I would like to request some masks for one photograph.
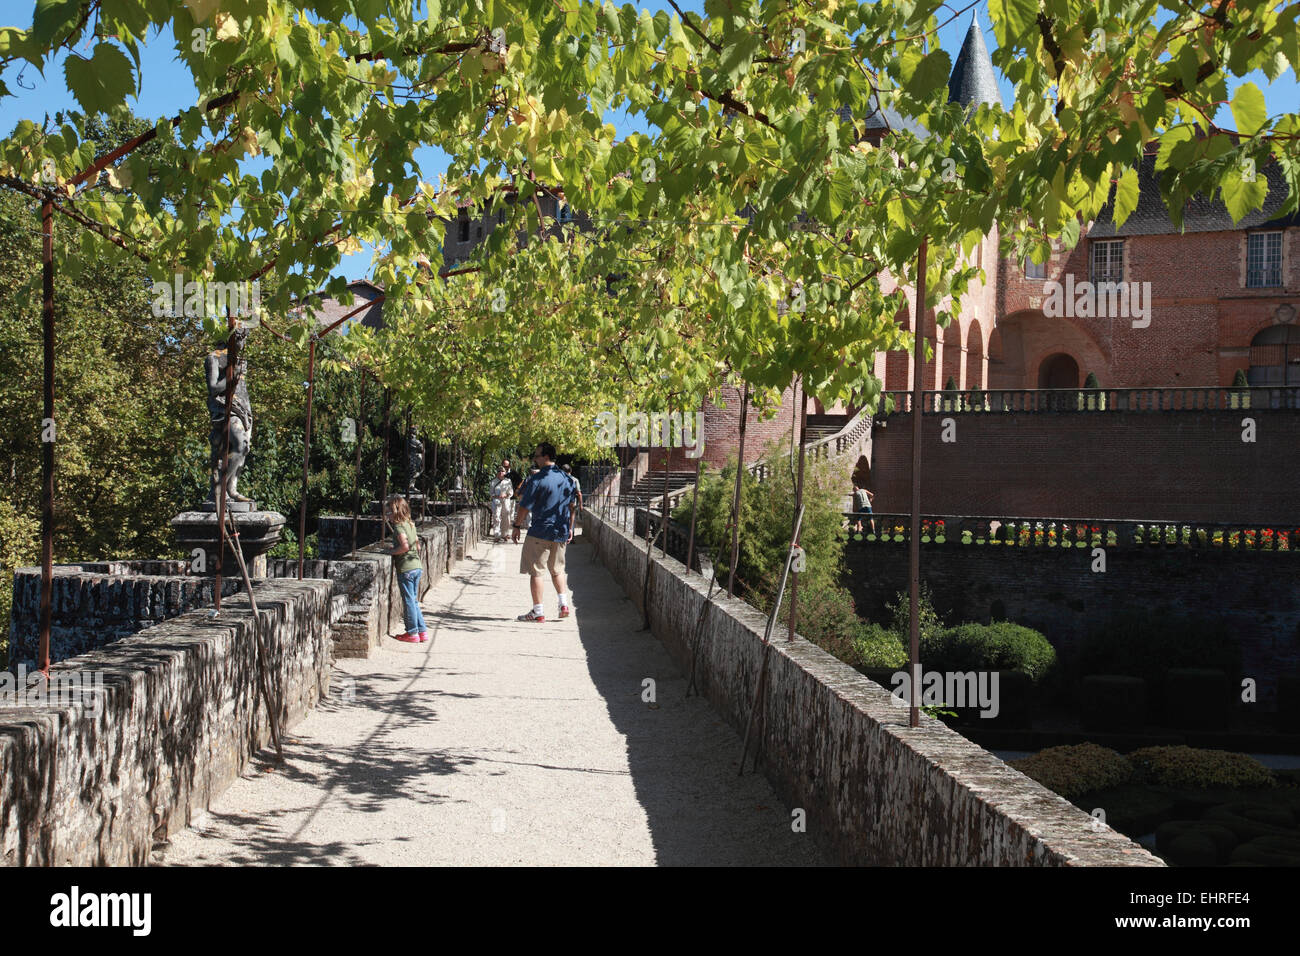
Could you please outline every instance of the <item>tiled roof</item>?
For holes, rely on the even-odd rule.
[[[1265,227],[1300,226],[1300,213],[1279,218],[1278,212],[1287,198],[1287,184],[1278,163],[1270,162],[1257,172],[1267,179],[1269,190],[1262,210],[1248,214],[1241,222],[1234,224],[1223,201],[1216,195],[1212,198],[1199,195],[1188,202],[1184,214],[1183,232],[1227,231]],[[1139,167],[1139,198],[1137,207],[1118,231],[1112,222],[1113,193],[1088,233],[1090,238],[1143,235],[1174,234],[1180,232],[1171,221],[1159,188],[1159,177],[1155,170],[1156,155],[1148,151]]]
[[[992,62],[976,16],[973,19],[958,56],[949,81],[949,102],[957,102],[973,109],[982,103],[1003,106]]]
[[[379,297],[383,290],[375,283],[362,279],[349,282],[348,287],[355,297],[352,305],[344,305],[332,297],[317,293],[311,296],[316,318],[321,327],[330,325],[364,304]],[[359,313],[348,321],[359,321],[368,326],[378,329],[383,327],[382,310],[382,303],[377,303],[369,309]]]

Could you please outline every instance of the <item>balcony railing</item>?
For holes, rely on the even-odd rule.
[[[1300,386],[1050,389],[927,391],[922,392],[922,414],[1021,412],[1075,413],[1080,412],[1300,409]],[[912,392],[884,392],[877,418],[910,412],[912,408]]]
[[[1202,550],[1300,552],[1300,528],[1282,524],[1153,521],[1073,518],[978,517],[946,515],[923,515],[920,536],[924,544],[1035,548],[1084,548],[1161,549],[1176,548]],[[845,513],[853,542],[867,544],[903,543],[909,540],[911,518],[910,514],[873,513]]]

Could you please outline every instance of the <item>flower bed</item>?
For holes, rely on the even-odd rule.
[[[979,519],[953,516],[946,518],[927,517],[921,520],[920,539],[923,544],[959,544],[965,546],[986,546],[1053,549],[1119,547],[1149,549],[1177,548],[1203,550],[1289,552],[1300,550],[1300,529],[1253,526],[1230,527],[1161,522],[1149,523],[1064,519]],[[852,514],[848,516],[852,525],[869,519],[876,523],[876,530],[850,531],[850,541],[871,543],[882,542],[903,543],[909,539],[910,517],[878,514],[872,516]]]

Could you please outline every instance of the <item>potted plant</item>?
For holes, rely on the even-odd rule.
[[[1238,369],[1232,383],[1232,388],[1237,391],[1229,393],[1229,404],[1231,409],[1250,409],[1250,397],[1248,381],[1244,370]]]
[[[957,385],[954,377],[950,375],[944,387],[944,394],[942,400],[942,411],[955,411],[960,410],[960,397]]]
[[[1105,395],[1100,389],[1100,385],[1095,373],[1090,371],[1085,379],[1084,390],[1078,395],[1078,410],[1105,410]]]

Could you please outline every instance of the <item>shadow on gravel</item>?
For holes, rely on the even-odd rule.
[[[779,802],[765,778],[751,773],[738,777],[741,739],[700,696],[685,697],[686,679],[656,637],[641,629],[641,616],[602,565],[591,560],[591,547],[576,538],[567,563],[580,639],[587,655],[590,676],[605,701],[611,721],[625,738],[631,774],[638,798],[647,815],[659,865],[824,865],[826,861],[806,833],[792,832],[790,810]],[[646,678],[654,680],[654,704],[644,700]]]

